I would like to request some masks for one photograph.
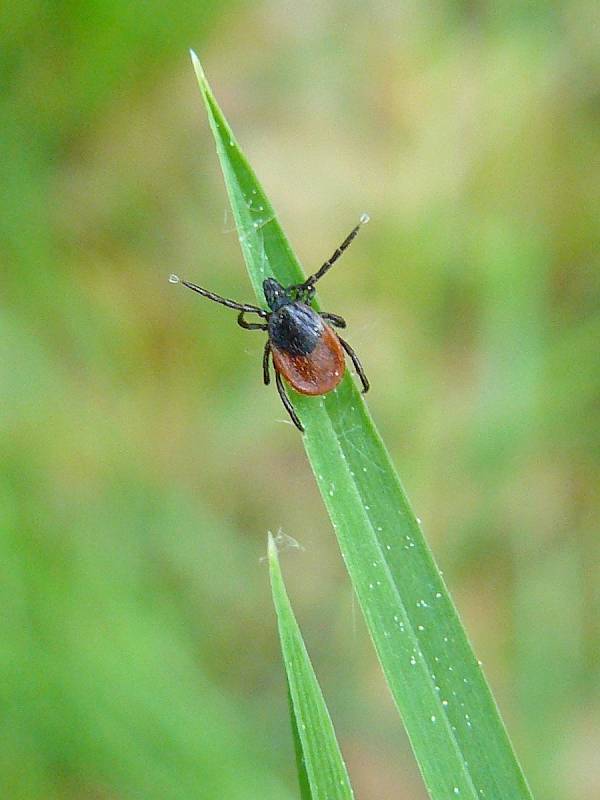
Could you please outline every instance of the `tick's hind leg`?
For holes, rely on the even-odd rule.
[[[294,425],[302,432],[304,432],[304,428],[296,413],[286,392],[280,373],[275,369],[275,376],[277,388],[281,399]]]
[[[362,365],[357,355],[353,349],[345,340],[338,336],[341,345],[351,359],[363,386],[363,395],[369,390],[370,386]]]

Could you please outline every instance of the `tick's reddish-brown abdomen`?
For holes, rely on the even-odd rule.
[[[297,392],[306,395],[316,396],[326,394],[337,386],[343,377],[345,369],[345,361],[344,352],[336,334],[328,325],[324,325],[324,329],[313,351],[308,355],[304,356],[292,355],[272,345],[273,360],[275,368]]]

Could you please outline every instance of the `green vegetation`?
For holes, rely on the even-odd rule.
[[[306,430],[304,443],[389,686],[399,708],[432,800],[458,795],[473,798],[530,798],[529,791],[512,751],[485,680],[391,462],[349,374],[326,398],[307,398],[291,393]],[[245,259],[259,301],[263,302],[262,280],[271,275],[285,285],[302,282],[304,277],[262,188],[248,164],[214,98],[196,55],[191,55],[209,117]],[[314,797],[333,797],[331,785],[316,789],[319,781],[333,780],[336,791],[340,781],[331,769],[331,759],[319,760],[317,754],[326,752],[317,738],[322,725],[316,725],[314,736],[300,735]],[[290,641],[279,610],[280,630],[292,700],[294,730],[306,714],[300,711],[297,686],[310,671],[289,652]],[[292,624],[292,639],[301,639]],[[313,697],[320,695],[308,681]],[[296,641],[296,650],[302,652],[302,641]],[[313,720],[304,721],[309,733]],[[316,716],[326,717],[324,706]]]
[[[364,210],[373,220],[320,289],[324,305],[349,319],[348,337],[365,363],[373,387],[367,403],[407,489],[502,711],[535,797],[551,800],[584,800],[597,795],[595,720],[598,714],[597,485],[598,198],[592,172],[598,156],[594,3],[339,5],[302,10],[255,3],[46,4],[25,0],[1,11],[0,239],[3,264],[0,323],[0,565],[1,726],[0,795],[19,800],[297,798],[287,703],[263,552],[266,531],[280,528],[305,548],[282,555],[288,588],[360,800],[426,796],[412,755],[353,600],[334,535],[306,464],[301,437],[287,424],[276,393],[261,386],[261,337],[236,328],[235,315],[167,284],[174,271],[239,300],[252,298],[187,50],[198,49],[227,113],[307,269],[319,265]]]
[[[297,764],[302,800],[316,800],[320,798],[332,800],[350,800],[354,797],[347,773],[328,712],[288,598],[280,568],[275,540],[269,533],[268,552],[273,599],[276,611],[283,658],[288,685],[291,723],[296,749]]]

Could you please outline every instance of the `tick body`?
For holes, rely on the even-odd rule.
[[[339,339],[330,326],[326,324],[316,311],[303,302],[290,300],[271,314],[268,323],[268,333],[274,367],[296,391],[302,394],[316,396],[325,394],[335,388],[342,379],[345,368],[344,353]]]
[[[270,360],[272,359],[275,372],[276,385],[282,401],[293,422],[300,431],[305,430],[290,401],[283,384],[282,377],[298,393],[311,396],[323,395],[333,390],[342,380],[345,370],[345,353],[350,357],[360,378],[364,392],[368,391],[369,384],[359,359],[349,344],[336,333],[332,327],[346,328],[345,320],[337,315],[316,310],[310,305],[315,293],[315,284],[329,270],[355,238],[362,224],[368,222],[368,215],[363,215],[359,223],[317,272],[300,284],[285,287],[273,278],[265,279],[262,286],[269,311],[253,305],[240,303],[224,298],[185,280],[181,280],[182,284],[209,299],[238,311],[238,325],[249,330],[261,330],[267,332],[263,358],[263,378],[266,385],[270,384]],[[248,312],[258,315],[263,322],[248,322],[245,317]],[[177,283],[180,279],[173,275],[170,280]]]
[[[305,354],[296,354],[283,347],[275,346],[271,340],[271,349],[274,367],[298,393],[313,396],[323,395],[334,389],[340,382],[345,371],[345,362],[344,353],[338,337],[330,327],[324,324],[317,340],[312,350]]]

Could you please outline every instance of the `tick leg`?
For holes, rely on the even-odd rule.
[[[346,321],[340,316],[332,313],[326,312],[318,312],[320,316],[324,319],[329,321],[333,326],[340,328],[346,328]]]
[[[271,349],[271,343],[269,339],[266,340],[263,356],[263,377],[265,386],[270,384],[269,360]]]
[[[244,312],[253,312],[262,317],[267,317],[268,312],[255,305],[238,303],[238,302],[225,298],[186,280],[180,279],[173,275],[173,282],[179,282],[183,285],[208,299],[232,309],[238,310]]]
[[[287,411],[295,426],[302,432],[305,430],[297,415],[285,390],[280,373],[276,369],[275,374],[277,387],[280,397]]]
[[[326,273],[335,263],[350,245],[358,233],[362,224],[366,224],[369,220],[368,215],[362,215],[359,224],[355,226],[349,234],[334,252],[330,258],[322,265],[316,273],[308,277],[303,283],[289,288],[300,290],[312,290],[314,295],[314,284],[323,277]]]
[[[369,390],[370,386],[362,365],[357,355],[353,349],[345,340],[340,337],[338,337],[343,348],[351,359],[358,375],[359,375],[363,388],[363,395]]]
[[[289,291],[291,290],[295,300],[299,300],[305,304],[310,305],[316,293],[316,289],[314,285],[310,284],[307,285],[303,284],[290,287]]]
[[[251,323],[247,322],[244,318],[244,314],[249,312],[244,311],[240,311],[240,312],[237,318],[237,323],[243,328],[249,330],[268,330],[268,325],[263,323]]]

